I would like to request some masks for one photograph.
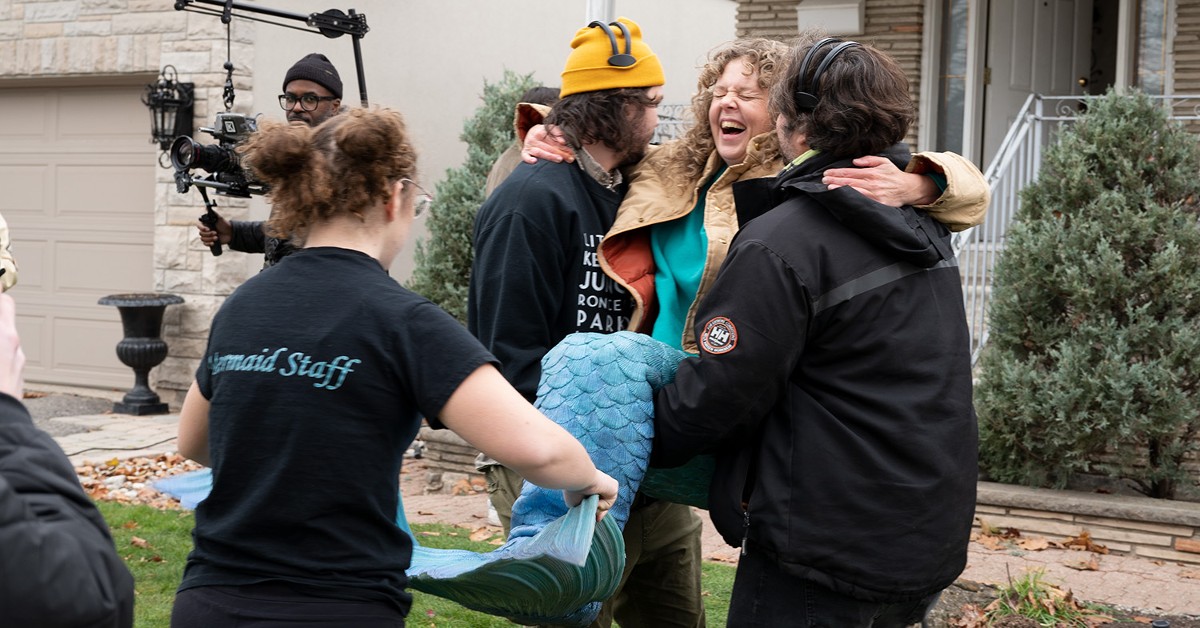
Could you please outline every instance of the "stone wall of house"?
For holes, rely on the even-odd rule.
[[[846,38],[855,38],[887,52],[897,60],[909,78],[911,96],[914,103],[920,103],[922,45],[924,21],[924,0],[866,0],[864,33]],[[786,41],[796,36],[801,26],[797,21],[797,1],[783,2],[776,0],[740,0],[737,14],[736,33],[738,37],[764,37]],[[917,127],[915,121],[907,139],[910,145],[916,146]]]
[[[98,82],[132,76],[151,84],[163,66],[173,65],[180,81],[195,83],[195,128],[211,125],[213,113],[224,110],[221,97],[225,80],[226,27],[214,16],[174,10],[173,3],[162,0],[0,0],[0,81],[17,85],[28,79],[94,80]],[[230,293],[244,275],[244,263],[229,257],[215,258],[199,243],[193,224],[204,208],[198,193],[176,194],[170,169],[157,170],[154,242],[154,289],[184,296],[185,304],[167,309],[163,333],[171,351],[165,362],[152,373],[154,387],[167,402],[178,402],[189,386],[204,348],[210,321],[224,295]],[[235,19],[231,34],[234,59],[253,59],[254,23]],[[235,110],[245,109],[253,69],[238,63],[234,87],[244,91]],[[247,213],[246,203],[220,198],[222,212],[234,219]],[[201,134],[196,139],[208,144],[210,139]]]
[[[975,525],[997,529],[1015,528],[1024,536],[1038,536],[1057,541],[1079,536],[1085,532],[1095,541],[1114,553],[1188,564],[1200,564],[1200,507],[1199,503],[1070,491],[1063,491],[979,482]]]

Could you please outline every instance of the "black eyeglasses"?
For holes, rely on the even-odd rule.
[[[407,184],[412,184],[416,189],[418,195],[414,200],[414,216],[419,216],[429,208],[434,200],[433,196],[413,180],[403,177],[400,181]]]
[[[311,93],[307,93],[301,96],[297,96],[290,93],[278,95],[279,103],[282,109],[287,110],[293,109],[296,103],[299,102],[303,111],[311,111],[315,110],[321,101],[330,101],[339,99],[335,96],[321,96]]]

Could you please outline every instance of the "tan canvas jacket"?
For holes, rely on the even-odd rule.
[[[629,190],[619,209],[613,226],[598,247],[598,260],[604,272],[630,292],[634,304],[629,329],[649,334],[658,311],[654,282],[654,267],[648,227],[686,216],[697,204],[699,191],[721,165],[721,157],[713,151],[699,181],[684,189],[664,178],[662,166],[668,151],[654,149],[631,171]],[[768,134],[752,138],[744,163],[728,167],[711,186],[706,194],[704,223],[708,241],[708,251],[696,300],[690,305],[684,327],[683,350],[697,353],[693,329],[695,311],[699,300],[709,291],[738,227],[731,186],[739,181],[776,175],[785,165],[780,158],[769,159],[763,154],[762,145]],[[982,174],[973,163],[954,153],[925,153],[915,154],[907,170],[921,174],[938,171],[946,176],[947,188],[932,205],[920,206],[956,232],[982,222],[990,199],[990,192]]]

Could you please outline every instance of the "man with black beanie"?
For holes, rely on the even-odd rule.
[[[289,123],[316,126],[340,112],[343,88],[339,73],[325,55],[318,53],[310,53],[295,63],[286,73],[283,82],[283,93],[278,97],[280,105],[285,111]],[[219,216],[214,229],[210,229],[202,223],[197,222],[201,239],[206,247],[218,241],[222,244],[228,244],[232,250],[250,253],[264,253],[264,268],[271,266],[296,249],[288,239],[272,237],[265,232],[265,221],[229,221]]]

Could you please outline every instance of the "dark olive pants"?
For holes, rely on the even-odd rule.
[[[623,628],[704,628],[706,624],[701,589],[701,519],[686,505],[655,501],[632,509],[623,533],[626,549],[626,564],[617,593],[603,604],[600,616],[589,628],[610,628],[614,620]],[[512,505],[520,493],[522,479],[518,474],[500,465],[490,465],[482,469],[488,481],[489,497],[500,518],[507,536],[511,523]]]

